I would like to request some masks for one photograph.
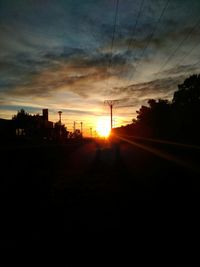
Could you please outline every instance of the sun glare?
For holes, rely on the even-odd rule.
[[[111,130],[109,118],[106,118],[102,117],[98,119],[97,124],[97,129],[96,127],[97,132],[100,137],[108,137],[110,134]]]

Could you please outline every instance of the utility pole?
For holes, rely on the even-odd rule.
[[[74,127],[73,125],[74,131],[75,134],[76,126],[76,121],[74,121]]]
[[[62,111],[58,111],[59,117],[59,122],[61,126],[61,119]]]
[[[104,103],[105,104],[109,106],[110,108],[110,117],[111,123],[110,121],[111,125],[111,132],[113,128],[113,107],[121,100],[105,100]]]
[[[81,124],[81,134],[83,134],[83,122],[79,123]]]
[[[61,119],[62,111],[58,111],[59,117],[59,132],[60,138],[62,134],[61,131]]]

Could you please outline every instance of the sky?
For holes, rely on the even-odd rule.
[[[162,98],[171,100],[178,84],[182,83],[186,77],[199,72],[200,66],[200,0],[194,0],[55,0],[0,0],[0,118],[9,119],[22,108],[32,114],[41,113],[43,108],[48,108],[50,121],[58,122],[58,111],[62,110],[62,122],[71,130],[75,120],[78,126],[82,120],[85,132],[96,125],[99,117],[109,115],[109,107],[103,104],[105,99],[120,99],[114,110],[114,126],[125,125],[131,122],[136,116],[136,111],[151,98],[157,99]]]

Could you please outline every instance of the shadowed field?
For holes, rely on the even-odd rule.
[[[198,208],[200,183],[199,182],[199,149],[177,148],[162,144],[139,143],[162,154],[167,155],[168,160],[125,141],[110,142],[103,140],[55,145],[23,145],[10,148],[6,146],[2,147],[1,176],[2,236],[3,243],[14,244],[22,240],[29,242],[46,242],[50,240],[56,240],[60,242],[65,242],[67,236],[72,235],[79,236],[83,234],[101,233],[118,234],[135,232],[136,234],[154,232],[164,227],[166,234],[173,231],[177,233],[181,232],[190,218],[188,227],[195,226],[197,222],[195,210]]]

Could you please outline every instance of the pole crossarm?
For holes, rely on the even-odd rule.
[[[112,106],[110,105],[114,106],[120,102],[121,101],[117,99],[115,100],[105,100],[104,103],[105,105]]]

